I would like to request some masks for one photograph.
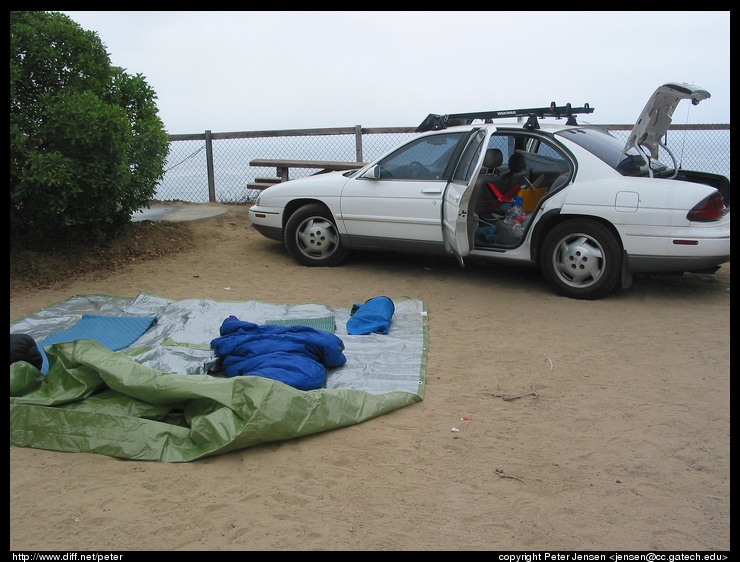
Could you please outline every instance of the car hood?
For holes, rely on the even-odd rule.
[[[624,154],[632,147],[641,146],[648,151],[653,158],[657,158],[657,154],[660,140],[666,133],[672,121],[672,115],[679,102],[685,99],[690,99],[693,106],[710,97],[710,93],[697,85],[685,83],[667,83],[657,88],[652,95],[639,117],[630,134],[625,147]]]
[[[336,194],[341,188],[347,180],[349,172],[345,171],[333,171],[331,172],[319,173],[275,184],[263,190],[260,199],[264,199],[267,197],[278,197],[310,194],[315,196],[332,195]]]

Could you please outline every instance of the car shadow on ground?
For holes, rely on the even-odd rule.
[[[523,293],[555,294],[537,267],[514,263],[506,264],[469,259],[464,261],[465,267],[461,267],[456,258],[450,256],[424,255],[408,253],[391,253],[383,251],[351,251],[341,265],[335,266],[335,270],[366,271],[369,276],[385,271],[391,271],[408,278],[418,276],[423,272],[423,278],[428,279],[427,274],[431,273],[436,281],[475,283],[489,283],[494,290],[497,286],[518,287]],[[632,287],[624,290],[619,289],[598,300],[625,300],[651,298],[668,300],[687,297],[698,298],[715,296],[719,293],[729,292],[729,264],[714,274],[655,274],[635,275]],[[269,253],[277,259],[292,259],[281,242],[269,246]]]

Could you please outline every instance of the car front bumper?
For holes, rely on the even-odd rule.
[[[270,208],[253,206],[249,211],[249,217],[252,227],[259,233],[267,238],[283,242],[282,215],[281,210]]]
[[[282,229],[264,225],[252,223],[252,227],[258,232],[266,238],[278,241],[283,241],[283,234]]]

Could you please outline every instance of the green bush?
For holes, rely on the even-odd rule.
[[[104,46],[95,31],[86,31],[68,17],[58,12],[16,11],[10,13],[10,188],[11,239],[69,241],[103,242],[119,234],[130,222],[134,212],[149,205],[163,176],[169,144],[155,101],[157,96],[140,74],[133,76],[112,65]]]

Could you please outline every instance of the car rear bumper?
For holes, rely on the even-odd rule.
[[[638,256],[628,256],[628,264],[629,270],[633,273],[661,273],[684,272],[699,272],[718,268],[721,265],[730,261],[729,252],[727,255],[719,256],[646,256],[642,255]]]
[[[626,237],[627,262],[630,270],[635,273],[699,271],[716,268],[730,261],[731,248],[729,216],[720,222],[694,225],[690,228],[679,228],[657,235],[653,232],[632,233]]]

